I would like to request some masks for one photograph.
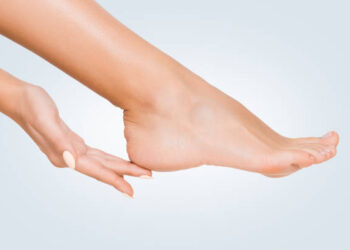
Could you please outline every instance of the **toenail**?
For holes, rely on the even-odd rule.
[[[322,137],[324,139],[331,137],[333,134],[333,132],[329,132]]]

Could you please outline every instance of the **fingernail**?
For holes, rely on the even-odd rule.
[[[64,161],[69,168],[74,169],[75,169],[75,160],[72,154],[68,151],[64,151],[63,153],[63,157]]]
[[[124,193],[122,193],[123,195],[129,199],[134,199],[134,197],[129,195],[130,194]]]
[[[153,177],[151,176],[146,175],[143,175],[139,176],[139,178],[146,179],[153,179]]]
[[[330,132],[326,134],[321,138],[325,139],[328,138],[332,136],[333,132]]]

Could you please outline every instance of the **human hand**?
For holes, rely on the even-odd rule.
[[[113,186],[124,194],[133,197],[133,190],[131,186],[122,176],[127,175],[144,178],[151,178],[152,174],[150,170],[147,170],[122,159],[86,145],[83,139],[71,130],[60,117],[57,107],[46,91],[39,87],[25,83],[22,88],[20,101],[18,103],[18,115],[15,120],[28,134],[35,142],[43,153],[47,156],[54,166],[59,167],[69,167],[105,183]]]

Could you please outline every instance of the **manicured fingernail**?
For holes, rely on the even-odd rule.
[[[63,153],[63,157],[64,161],[69,168],[74,169],[75,169],[75,160],[72,154],[68,151],[64,151]]]
[[[123,195],[129,199],[134,199],[134,197],[129,195],[130,194],[122,193]]]
[[[325,139],[331,137],[333,134],[333,132],[330,132],[326,134],[321,138]]]
[[[153,177],[151,176],[146,175],[143,175],[139,176],[139,178],[146,179],[153,179]]]

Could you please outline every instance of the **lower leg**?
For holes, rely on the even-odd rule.
[[[35,1],[5,0],[0,7],[0,32],[30,49],[34,51],[112,102],[125,110],[125,131],[130,159],[134,162],[150,169],[165,171],[194,167],[202,164],[223,165],[258,172],[272,176],[283,176],[303,167],[329,159],[335,155],[339,136],[335,132],[326,138],[291,139],[283,137],[272,130],[239,103],[213,87],[181,65],[139,37],[116,20],[93,1],[51,1],[39,0]]]

